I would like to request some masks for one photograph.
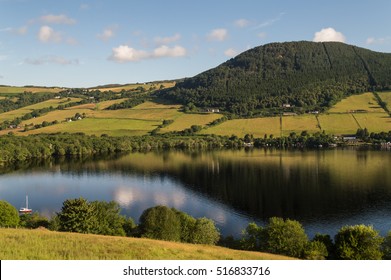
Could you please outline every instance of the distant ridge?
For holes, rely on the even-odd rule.
[[[255,113],[269,112],[279,108],[284,104],[289,104],[295,107],[297,111],[312,110],[321,110],[334,104],[343,98],[352,94],[373,90],[389,90],[391,86],[391,54],[376,52],[355,46],[337,42],[325,42],[321,43],[301,41],[299,42],[273,43],[257,47],[244,52],[222,64],[214,68],[182,81],[172,88],[162,91],[160,95],[186,105],[192,103],[199,107],[214,107],[243,116],[251,115]]]

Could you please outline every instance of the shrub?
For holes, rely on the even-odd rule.
[[[345,226],[341,228],[335,237],[336,256],[338,259],[353,260],[377,260],[382,258],[381,246],[383,239],[376,230],[374,230],[372,226],[360,225],[356,225],[354,226]]]
[[[161,205],[146,209],[142,214],[140,218],[140,222],[139,226],[141,237],[164,240],[173,241],[181,241],[181,225],[180,220],[176,214],[173,210],[165,206],[161,206]]]
[[[214,222],[210,219],[204,217],[196,220],[196,222],[194,226],[194,229],[191,235],[191,243],[198,244],[204,244],[215,245],[218,241],[220,237],[219,231],[216,228]]]
[[[284,221],[285,220],[281,218],[271,217],[268,224],[265,228],[266,250],[271,253],[280,254],[295,257],[302,257],[305,248],[308,242],[308,238],[301,224],[297,221],[292,220],[288,219]]]
[[[384,240],[382,247],[382,251],[384,255],[383,258],[386,260],[391,260],[391,232],[390,230]]]
[[[59,230],[62,231],[74,232],[85,233],[89,233],[92,231],[94,224],[94,208],[88,201],[83,198],[79,198],[75,199],[69,199],[64,201],[61,211],[58,215],[59,223]]]
[[[17,227],[19,224],[19,215],[17,209],[9,203],[7,201],[1,200],[0,203],[0,227]]]
[[[304,250],[304,259],[311,260],[324,260],[327,258],[328,254],[327,248],[325,244],[323,242],[319,241],[310,241],[312,242],[308,242]]]

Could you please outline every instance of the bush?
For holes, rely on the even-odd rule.
[[[7,201],[1,200],[0,203],[0,227],[17,227],[19,224],[19,215],[17,209],[9,203]]]
[[[101,201],[94,201],[90,203],[92,204],[94,211],[93,215],[94,217],[94,224],[91,230],[92,233],[104,235],[120,236],[124,236],[126,235],[125,231],[123,227],[125,223],[125,219],[120,214],[120,207],[118,203],[114,201],[109,202]]]
[[[217,230],[213,221],[204,217],[205,218],[200,218],[196,220],[196,222],[194,226],[194,229],[191,235],[191,243],[196,244],[204,244],[215,245],[218,241],[220,237],[219,231]]]
[[[304,259],[311,260],[324,260],[327,258],[328,254],[327,248],[325,244],[323,242],[319,241],[310,241],[312,242],[308,242],[306,248],[305,246],[304,255]]]
[[[141,237],[164,240],[173,241],[181,241],[181,224],[179,218],[173,210],[165,206],[161,206],[161,205],[146,209],[142,214],[140,218],[139,230],[140,230]]]
[[[59,223],[59,231],[75,232],[84,233],[89,233],[92,231],[94,224],[94,208],[88,201],[83,198],[79,198],[75,199],[69,199],[64,201],[61,211],[58,215]]]
[[[254,223],[249,223],[249,224],[243,232],[242,234],[243,236],[240,242],[241,246],[242,249],[247,250],[257,251],[261,251],[266,249],[265,240],[265,235],[264,237],[265,232],[264,228]]]
[[[391,232],[390,230],[384,240],[382,247],[382,251],[384,255],[383,258],[383,259],[387,260],[391,260]]]
[[[36,212],[30,215],[24,215],[20,216],[20,221],[19,223],[21,227],[29,228],[34,229],[39,227],[43,227],[48,228],[49,226],[49,221],[46,217],[38,215],[40,214]]]
[[[383,239],[376,230],[374,230],[372,226],[360,225],[353,226],[346,226],[341,228],[335,237],[336,256],[338,259],[353,260],[377,260],[382,259],[382,255],[381,246]]]
[[[297,221],[292,220],[288,219],[284,221],[284,219],[280,218],[273,217],[269,219],[269,223],[265,228],[266,247],[266,251],[277,254],[281,254],[293,257],[301,258],[308,242],[308,238],[301,224]]]

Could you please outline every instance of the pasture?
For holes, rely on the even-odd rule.
[[[21,108],[14,110],[6,112],[0,114],[0,122],[4,122],[6,120],[12,120],[18,117],[22,117],[24,115],[28,113],[30,113],[34,110],[46,108],[51,106],[55,108],[59,106],[60,105],[64,105],[71,102],[76,102],[80,100],[80,98],[71,98],[70,100],[66,99],[52,99]]]
[[[377,101],[375,97],[372,92],[368,92],[362,94],[350,96],[342,100],[333,106],[328,112],[331,113],[348,113],[360,111],[365,112],[380,113],[385,111],[379,106]]]
[[[175,82],[152,82],[148,83],[141,83],[131,84],[116,86],[105,86],[93,88],[105,92],[103,91],[108,91],[119,92],[123,90],[135,90],[138,88],[142,88],[146,91],[151,90],[157,90],[161,88],[169,88],[175,86]]]
[[[0,86],[0,95],[7,95],[7,96],[21,93],[25,92],[40,93],[57,93],[61,91],[62,89],[63,88],[53,87],[28,87],[30,86],[22,87],[4,86]]]
[[[387,108],[390,112],[391,110],[391,92],[378,92],[379,97],[380,97],[383,102],[386,102],[387,106]]]

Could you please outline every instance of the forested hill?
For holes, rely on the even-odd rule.
[[[376,52],[354,46],[336,42],[329,42],[319,43],[302,41],[300,42],[272,43],[251,49],[224,63],[217,67],[180,82],[174,88],[165,90],[161,94],[168,98],[185,105],[192,104],[201,108],[212,107],[227,111],[244,116],[260,113],[272,112],[274,108],[281,108],[282,104],[294,105],[296,111],[317,110],[330,106],[345,96],[370,90],[382,90],[391,88],[391,54]]]

